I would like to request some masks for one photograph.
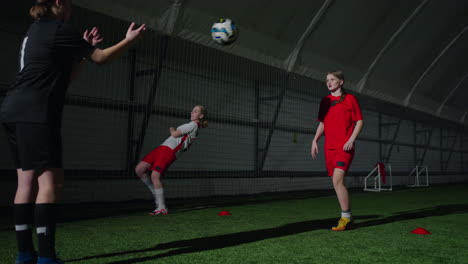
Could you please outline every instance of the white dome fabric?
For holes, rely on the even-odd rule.
[[[466,100],[468,96],[468,0],[422,0],[416,1],[394,0],[295,0],[291,1],[261,0],[216,1],[212,0],[73,0],[75,5],[124,20],[145,23],[151,28],[166,34],[179,37],[230,53],[322,81],[325,71],[336,69],[344,70],[347,78],[347,87],[355,92],[428,113],[438,117],[468,125]],[[240,35],[235,44],[222,48],[212,41],[209,31],[212,23],[219,18],[232,18],[240,28]]]

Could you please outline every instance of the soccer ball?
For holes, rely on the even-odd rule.
[[[213,25],[211,29],[211,33],[213,40],[219,44],[224,45],[232,44],[237,38],[238,34],[238,30],[237,27],[234,22],[230,19],[226,18],[227,19],[220,19],[216,22]]]

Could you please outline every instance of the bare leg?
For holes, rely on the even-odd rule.
[[[344,178],[346,173],[345,171],[341,169],[335,168],[332,176],[333,184],[341,209],[343,212],[348,211],[349,211],[350,207],[348,190],[347,189],[344,184]]]
[[[64,179],[63,169],[59,168],[51,168],[40,172],[38,179],[39,188],[36,200],[36,204],[47,204],[54,203],[58,202],[59,190],[63,187]]]
[[[148,163],[143,161],[140,161],[135,168],[135,172],[138,177],[141,178],[148,178],[147,172],[150,168],[151,166],[152,165]]]
[[[153,183],[154,189],[159,189],[163,188],[162,184],[160,180],[161,173],[160,175],[160,173],[156,171],[152,171],[151,178]]]
[[[33,203],[35,199],[36,194],[35,185],[36,180],[34,172],[34,170],[30,170],[24,171],[21,169],[17,169],[18,180],[18,184],[14,202],[14,204],[24,204]]]
[[[157,208],[157,199],[153,185],[153,183],[147,172],[151,167],[151,164],[143,161],[140,161],[137,165],[135,169],[135,173],[151,192],[153,196],[155,205]]]

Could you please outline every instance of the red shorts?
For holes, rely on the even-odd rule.
[[[350,151],[345,151],[342,149],[325,149],[325,153],[326,167],[328,172],[328,176],[332,176],[333,174],[334,169],[337,168],[341,169],[345,171],[348,171],[354,156],[354,148]]]
[[[162,145],[158,147],[145,156],[142,161],[146,162],[150,164],[151,164],[151,170],[159,172],[160,174],[164,174],[164,173],[175,160],[176,158],[174,151],[174,150],[167,146]]]

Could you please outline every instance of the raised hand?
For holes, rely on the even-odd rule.
[[[126,39],[131,42],[138,40],[146,29],[146,25],[144,24],[139,27],[140,28],[134,29],[136,23],[132,22],[129,27],[126,34]]]
[[[90,44],[94,46],[95,46],[99,43],[102,42],[103,38],[101,37],[97,27],[93,27],[91,30],[91,31],[86,30],[83,35],[83,38]]]

